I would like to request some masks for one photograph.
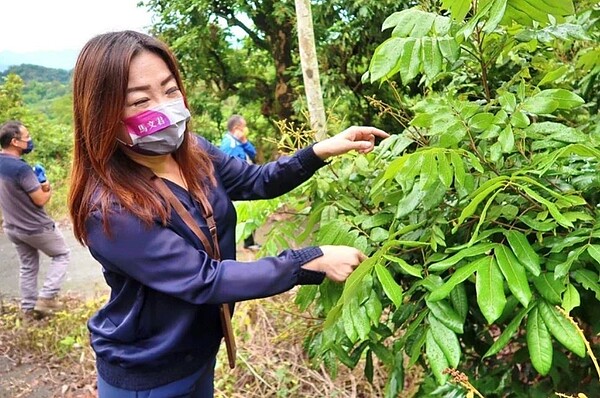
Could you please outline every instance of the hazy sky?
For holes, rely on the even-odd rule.
[[[28,52],[52,50],[80,50],[85,43],[93,36],[110,31],[128,29],[142,31],[152,23],[151,14],[144,8],[136,8],[137,0],[5,0],[0,8],[3,17],[0,23],[0,51]]]

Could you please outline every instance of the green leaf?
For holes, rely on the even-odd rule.
[[[454,255],[446,259],[436,263],[432,264],[428,267],[429,272],[436,272],[443,271],[458,263],[458,262],[467,257],[477,256],[488,252],[492,250],[497,245],[494,243],[480,243],[466,249],[460,251]]]
[[[437,41],[440,52],[442,54],[443,58],[447,60],[449,64],[452,64],[458,60],[460,56],[460,48],[459,44],[454,37],[438,37]]]
[[[449,365],[447,360],[442,350],[435,340],[432,333],[430,328],[426,335],[426,353],[430,368],[436,379],[440,385],[445,384],[448,377],[448,374],[443,373],[447,369]]]
[[[412,212],[422,201],[427,192],[427,191],[422,190],[420,184],[415,184],[412,189],[410,193],[403,198],[397,203],[396,218],[401,218]]]
[[[451,160],[454,170],[455,179],[456,183],[460,186],[464,186],[465,184],[466,172],[464,163],[461,157],[454,151],[450,153]]]
[[[409,9],[394,13],[385,20],[382,26],[382,30],[385,30],[391,27],[395,27],[391,35],[395,37],[421,37],[427,34],[431,29],[436,18],[436,14],[429,13],[415,8]]]
[[[486,130],[492,126],[495,120],[494,113],[486,112],[476,114],[469,119],[468,124],[471,129],[476,132],[482,132]]]
[[[586,351],[585,344],[574,325],[561,314],[557,309],[542,301],[538,305],[541,315],[546,325],[556,340],[569,350],[582,358],[586,356]]]
[[[370,232],[370,239],[374,242],[382,242],[387,240],[389,236],[389,231],[386,229],[379,227],[374,227]]]
[[[396,358],[400,357],[400,360],[397,359],[394,363],[389,374],[388,379],[385,385],[385,394],[384,398],[393,398],[397,397],[402,390],[404,386],[404,368],[402,360],[401,352],[396,354]]]
[[[322,224],[317,234],[317,244],[341,244],[346,243],[351,239],[348,239],[349,233],[352,226],[342,220],[335,219],[329,222]],[[350,240],[354,240],[353,238]]]
[[[547,375],[550,370],[552,365],[553,349],[551,338],[549,333],[543,320],[539,314],[537,308],[533,308],[528,317],[526,329],[526,336],[527,344],[533,366],[543,376]]]
[[[422,268],[418,267],[408,264],[406,261],[399,257],[388,255],[384,255],[383,257],[390,261],[396,263],[406,274],[414,276],[418,278],[422,278]]]
[[[384,291],[397,308],[401,307],[402,301],[402,289],[396,282],[391,274],[386,268],[379,264],[375,264],[375,269],[377,276],[379,280],[382,285]]]
[[[463,21],[466,15],[471,7],[471,0],[442,0],[442,8],[450,11],[453,20],[459,22]]]
[[[366,354],[365,355],[365,368],[364,372],[365,376],[369,382],[369,383],[373,383],[374,368],[373,363],[373,354],[372,350],[367,350]]]
[[[468,316],[469,304],[464,282],[456,286],[450,293],[450,300],[453,307],[462,320],[463,324],[466,320],[467,314]]]
[[[525,191],[531,198],[542,204],[544,204],[550,213],[559,224],[565,227],[572,228],[574,227],[572,223],[563,216],[558,209],[555,204],[544,198],[528,187],[523,185],[518,186]]]
[[[365,308],[367,316],[368,316],[372,323],[372,324],[377,325],[379,324],[381,316],[383,309],[381,302],[375,290],[371,290],[369,299],[363,304]]]
[[[510,290],[524,307],[527,307],[531,299],[531,293],[524,267],[519,263],[517,259],[509,248],[501,244],[498,244],[495,249],[495,255],[498,265],[508,284]]]
[[[434,302],[426,301],[427,306],[431,311],[436,318],[449,328],[456,333],[463,334],[463,321],[453,308],[444,300]]]
[[[527,99],[523,102],[521,108],[526,111],[530,113],[537,114],[551,114],[559,107],[559,103],[551,98],[545,97],[539,97],[535,96]]]
[[[381,79],[385,79],[389,78],[398,72],[400,65],[399,61],[402,54],[405,42],[406,39],[391,37],[376,48],[371,59],[369,69],[370,79],[371,83],[375,82]]]
[[[446,283],[445,283],[439,288],[432,292],[429,297],[429,301],[438,301],[448,296],[453,289],[458,285],[475,273],[480,266],[486,262],[487,258],[483,256],[483,258],[478,259],[473,262],[458,268],[452,275]]]
[[[373,255],[364,261],[353,271],[345,282],[343,296],[351,298],[356,295],[356,291],[360,286],[364,277],[371,272],[378,260],[378,256]]]
[[[357,300],[351,300],[348,304],[343,306],[342,313],[342,323],[344,331],[349,340],[353,343],[357,341],[358,337],[358,333],[354,325],[352,310],[352,306],[350,305],[352,302],[356,303],[355,307],[358,307]]]
[[[484,358],[494,355],[504,348],[508,343],[512,337],[517,331],[523,319],[530,309],[528,308],[523,308],[518,312],[506,328],[488,350],[483,357]]]
[[[482,30],[487,33],[492,33],[503,18],[506,10],[507,4],[507,0],[493,0],[493,4],[491,8],[488,13],[488,19],[484,26]]]
[[[447,156],[445,152],[439,152],[437,156],[439,175],[439,180],[443,183],[445,187],[449,187],[452,183],[453,175],[454,173]]]
[[[523,112],[519,110],[519,111],[514,112],[511,117],[510,122],[513,127],[520,128],[525,128],[530,125],[530,121],[527,115]]]
[[[455,233],[457,229],[462,223],[464,220],[474,214],[479,204],[488,196],[493,192],[501,187],[505,186],[505,181],[499,181],[476,195],[467,206],[463,209],[455,226],[453,229],[453,233]]]
[[[560,278],[565,277],[569,273],[570,269],[575,261],[579,259],[579,257],[582,253],[586,251],[586,246],[581,246],[569,252],[566,260],[561,263],[556,267],[554,272],[555,274],[555,278]]]
[[[303,311],[305,311],[315,298],[317,294],[318,288],[316,285],[302,285],[299,289],[297,294],[295,298],[295,302],[299,307]]]
[[[500,145],[503,153],[509,153],[513,151],[514,147],[514,134],[511,126],[507,125],[500,133],[498,137],[498,142]]]
[[[598,274],[590,270],[582,269],[573,272],[573,278],[582,285],[585,289],[590,290],[595,293],[596,300],[600,300],[600,286],[598,282],[599,280]]]
[[[420,52],[421,40],[419,39],[409,38],[405,41],[400,60],[400,68],[399,70],[403,85],[408,85],[417,75],[419,71],[420,61]]]
[[[533,98],[542,98],[549,99],[558,103],[558,108],[563,109],[572,109],[581,105],[585,103],[583,99],[573,92],[568,90],[562,89],[547,89],[549,90],[544,90],[534,96]]]
[[[513,93],[509,92],[505,92],[498,96],[498,100],[503,110],[504,110],[508,113],[513,113],[516,108],[516,97]]]
[[[541,122],[537,123],[534,123],[525,129],[527,136],[533,138],[537,138],[543,140],[547,140],[558,141],[568,143],[582,143],[588,141],[589,137],[585,134],[572,127],[567,126],[563,124],[554,122]]]
[[[428,79],[432,80],[439,74],[442,69],[442,55],[439,49],[437,41],[435,38],[425,37],[422,40],[421,51],[422,49],[422,58],[423,70]]]
[[[393,220],[394,216],[392,213],[378,213],[374,215],[367,217],[361,224],[362,228],[367,229],[373,229],[371,228],[387,225]]]
[[[538,86],[541,86],[555,81],[564,76],[568,71],[568,67],[564,65],[554,70],[547,73],[541,80],[538,84]]]
[[[506,304],[506,299],[504,291],[504,280],[494,257],[487,257],[488,262],[480,267],[477,272],[476,283],[476,288],[477,302],[480,309],[489,324],[491,324],[501,316]]]
[[[553,273],[544,273],[532,280],[538,292],[549,302],[553,304],[560,304],[562,300],[561,299],[562,292],[566,289],[566,287],[563,281],[555,278]]]
[[[524,223],[529,227],[536,231],[546,232],[551,231],[557,227],[557,223],[552,220],[540,221],[534,218],[527,214],[523,214],[525,215],[521,215],[520,220]]]
[[[600,245],[598,245],[590,244],[587,249],[588,254],[599,264],[600,264]]]
[[[448,328],[434,316],[430,312],[428,319],[430,326],[430,330],[434,339],[444,354],[450,367],[455,368],[457,367],[460,360],[461,350],[460,344],[457,336],[453,331]]]
[[[563,294],[562,306],[568,314],[573,308],[580,306],[580,296],[578,291],[576,287],[571,284],[567,284],[567,288]]]
[[[540,260],[538,254],[533,250],[526,237],[523,233],[511,229],[507,234],[508,241],[514,253],[522,264],[535,276],[540,275]]]
[[[366,309],[364,305],[358,305],[358,300],[353,300],[353,303],[351,307],[352,316],[352,320],[356,331],[357,331],[359,339],[363,341],[367,338],[371,330],[371,326],[369,318],[366,312]]]

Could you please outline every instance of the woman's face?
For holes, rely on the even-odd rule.
[[[128,85],[125,102],[124,119],[135,115],[166,102],[172,101],[183,96],[173,75],[164,61],[157,55],[151,52],[145,51],[135,56],[132,60],[130,65]]]

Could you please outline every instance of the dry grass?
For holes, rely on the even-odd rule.
[[[228,368],[224,346],[219,354],[215,380],[215,396],[233,398],[304,397],[382,397],[386,375],[383,367],[375,365],[374,384],[369,384],[363,376],[361,363],[353,372],[341,366],[337,378],[333,380],[322,366],[312,366],[302,347],[304,338],[317,323],[306,314],[297,313],[293,301],[293,292],[271,298],[238,303],[234,319],[238,348],[237,367],[233,370]],[[104,296],[85,302],[74,297],[62,297],[66,310],[50,318],[24,322],[19,317],[17,302],[4,302],[0,307],[0,396],[21,397],[95,397],[95,373],[93,353],[88,343],[86,320],[105,300]],[[412,397],[423,372],[414,368],[406,377],[406,391],[400,397]]]

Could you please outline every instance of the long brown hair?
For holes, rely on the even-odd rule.
[[[161,57],[173,74],[187,104],[184,87],[175,57],[164,43],[148,35],[132,31],[104,33],[91,39],[83,48],[77,60],[73,75],[74,152],[68,201],[75,236],[79,242],[87,244],[85,222],[93,209],[101,209],[105,231],[110,234],[107,222],[107,215],[115,197],[121,206],[149,224],[158,216],[165,224],[170,213],[165,201],[152,186],[147,176],[149,170],[127,157],[117,143],[117,133],[120,128],[124,110],[130,63],[134,56],[144,51],[149,51]],[[187,130],[181,146],[173,155],[178,164],[192,194],[197,198],[206,193],[210,185],[215,183],[212,164],[208,155],[197,147],[193,134]]]

